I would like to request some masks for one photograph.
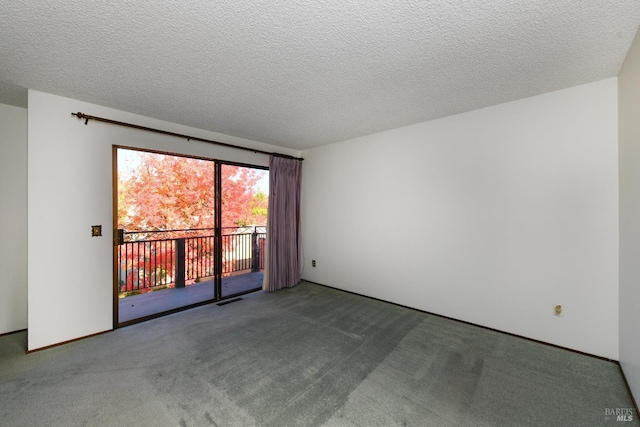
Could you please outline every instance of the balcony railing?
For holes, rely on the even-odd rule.
[[[214,229],[190,229],[184,230],[141,231],[120,231],[121,243],[118,248],[118,274],[119,292],[143,292],[168,287],[180,288],[203,279],[207,280],[215,276],[215,236]],[[264,267],[264,250],[266,238],[266,227],[254,226],[250,227],[222,227],[222,275],[226,276],[243,271],[262,271]]]

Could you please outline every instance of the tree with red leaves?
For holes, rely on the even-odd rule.
[[[211,161],[145,152],[137,152],[140,161],[132,168],[131,173],[119,175],[118,196],[118,227],[128,230],[165,230],[211,228],[215,226],[214,204],[215,184],[214,165]],[[265,175],[266,171],[232,165],[222,165],[222,227],[233,227],[266,224],[266,204],[268,200],[264,194],[254,190],[259,180]]]
[[[215,182],[214,163],[210,161],[176,156],[126,150],[126,156],[133,164],[119,166],[118,187],[118,228],[130,231],[141,231],[131,240],[144,240],[148,243],[130,244],[120,266],[127,274],[121,285],[120,291],[149,288],[171,282],[175,238],[195,235],[191,233],[174,230],[213,229],[215,225]],[[268,195],[255,189],[259,180],[266,176],[267,171],[232,165],[222,165],[221,171],[222,179],[221,211],[222,227],[266,226]],[[188,241],[187,271],[199,270],[202,277],[212,275],[213,238],[205,237],[192,239]],[[234,244],[223,245],[223,263],[231,263],[236,261]],[[214,230],[206,231],[202,230],[196,235],[212,235]],[[153,239],[172,242],[162,244],[148,241]],[[202,272],[202,265],[208,265],[206,272]]]

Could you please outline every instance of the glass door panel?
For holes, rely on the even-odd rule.
[[[261,289],[264,266],[264,250],[266,238],[266,225],[268,201],[268,170],[244,165],[221,163],[221,172],[221,298],[225,298],[235,295]]]
[[[115,153],[117,160],[117,192],[116,201],[117,213],[115,259],[117,325],[155,316],[216,299],[214,281],[215,273],[215,162],[181,156],[118,148]]]

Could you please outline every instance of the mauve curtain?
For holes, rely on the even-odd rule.
[[[284,288],[294,286],[299,283],[301,276],[300,208],[301,168],[302,160],[271,156],[269,168],[269,193],[267,229],[267,253],[263,289],[267,291],[274,291]]]

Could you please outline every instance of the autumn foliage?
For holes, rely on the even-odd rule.
[[[171,287],[174,279],[176,238],[186,237],[185,263],[187,279],[193,282],[196,278],[213,276],[213,229],[215,225],[215,174],[213,161],[126,150],[129,164],[119,164],[118,187],[118,227],[128,232],[140,232],[126,235],[129,242],[120,247],[121,291],[142,290],[165,285]],[[221,170],[222,179],[221,210],[223,233],[223,273],[248,255],[238,255],[238,243],[249,236],[241,235],[243,226],[266,226],[268,199],[266,194],[255,190],[258,181],[266,175],[267,171],[232,165],[222,165]],[[189,230],[200,229],[195,232],[173,231],[168,230]]]
[[[139,162],[132,168],[130,173],[119,176],[118,191],[118,227],[127,230],[166,230],[211,228],[215,226],[214,204],[215,184],[214,163],[206,160],[142,152],[138,152]],[[231,165],[222,165],[222,227],[233,227],[251,225],[266,225],[266,208],[268,201],[266,194],[254,191],[256,184],[265,175],[266,171]]]

